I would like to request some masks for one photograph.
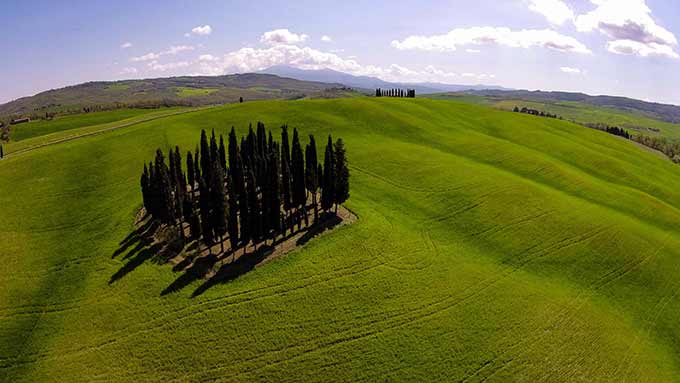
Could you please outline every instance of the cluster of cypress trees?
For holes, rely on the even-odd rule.
[[[405,89],[407,90],[399,89],[385,89],[377,88],[375,95],[377,97],[388,97],[415,98],[416,93],[415,89]]]
[[[202,240],[210,249],[217,239],[224,253],[224,236],[228,235],[232,251],[252,243],[256,248],[259,243],[293,231],[296,224],[300,230],[303,224],[309,226],[308,207],[314,210],[314,225],[320,220],[317,193],[321,192],[321,208],[325,213],[337,212],[337,206],[349,199],[349,173],[343,140],[339,138],[334,144],[329,134],[322,165],[318,162],[316,142],[312,134],[303,152],[297,129],[294,129],[291,144],[287,125],[282,127],[280,143],[274,140],[271,131],[267,131],[263,123],[258,123],[255,132],[251,126],[247,136],[241,138],[239,143],[233,126],[228,138],[228,151],[221,134],[218,141],[213,130],[210,140],[204,129],[201,133],[200,145],[192,152],[187,152],[185,174],[179,147],[169,151],[167,165],[163,152],[158,149],[154,160],[144,167],[140,182],[144,207],[153,218],[164,224],[178,226],[184,240],[184,225],[188,224],[191,240]],[[311,206],[307,201],[311,194]]]

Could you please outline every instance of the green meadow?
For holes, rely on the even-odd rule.
[[[139,116],[152,113],[158,113],[158,109],[119,109],[117,110],[70,115],[61,116],[51,120],[41,120],[33,121],[24,124],[12,125],[10,136],[11,141],[21,141],[31,138],[78,128],[104,124],[126,120]],[[163,111],[174,109],[178,110],[180,108],[165,108]]]
[[[0,382],[258,382],[433,382],[584,381],[651,382],[680,380],[680,174],[676,165],[612,135],[563,121],[541,118],[458,102],[364,97],[350,99],[247,102],[168,116],[23,152],[0,161],[0,260]],[[315,239],[294,251],[232,280],[189,280],[170,265],[158,263],[152,250],[135,239],[133,220],[141,204],[139,177],[143,164],[153,158],[154,150],[179,143],[184,154],[196,146],[202,128],[226,135],[233,125],[239,136],[259,120],[278,134],[281,124],[299,129],[304,146],[310,133],[322,144],[328,134],[344,138],[351,171],[351,198],[346,204],[360,219]],[[170,286],[181,287],[169,294],[160,294]],[[33,145],[51,139],[35,136]]]
[[[575,101],[561,101],[541,102],[513,99],[503,99],[463,94],[436,94],[423,96],[429,98],[443,100],[451,100],[495,107],[502,110],[512,111],[516,105],[520,108],[525,107],[561,116],[565,119],[586,124],[604,124],[626,128],[634,134],[641,134],[649,136],[660,136],[675,139],[680,139],[680,124],[676,124],[659,120],[638,111],[628,111],[614,108],[597,106]]]

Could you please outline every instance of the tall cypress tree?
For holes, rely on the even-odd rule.
[[[224,143],[223,137],[224,136],[220,135],[219,147],[218,152],[219,154],[220,164],[222,168],[223,174],[226,172],[227,168],[226,155],[226,151]]]
[[[201,177],[205,181],[206,179],[210,181],[210,173],[212,160],[211,159],[211,153],[207,135],[204,129],[201,133],[200,147],[200,151],[201,155],[200,159]]]
[[[211,154],[210,159],[211,159],[210,164],[210,171],[212,171],[216,162],[218,165],[220,161],[219,156],[219,151],[217,143],[214,129],[213,129],[211,134],[210,143],[210,150]]]
[[[210,193],[211,191],[211,223],[215,236],[219,237],[221,252],[222,254],[224,251],[223,238],[227,231],[227,215],[226,194],[226,190],[224,186],[224,174],[221,165],[215,162],[211,173],[212,175]]]
[[[257,241],[260,236],[259,224],[260,222],[260,214],[259,201],[257,193],[257,189],[254,175],[252,169],[248,171],[247,187],[249,219],[250,228],[249,232],[255,248],[257,247]]]
[[[196,186],[195,183],[196,181],[194,164],[193,157],[191,151],[188,151],[187,156],[187,169],[188,183],[191,188],[191,195],[193,199],[195,196],[195,190]]]
[[[314,136],[310,135],[310,141],[305,150],[305,166],[306,188],[312,196],[312,201],[314,208],[314,223],[318,223],[318,208],[317,199],[318,181],[319,183],[317,172],[318,166],[318,162],[316,144]]]
[[[149,193],[149,182],[150,184],[148,168],[146,164],[144,164],[143,172],[140,179],[140,183],[141,187],[143,204],[148,214],[150,214],[149,202],[150,198]]]
[[[177,179],[175,165],[176,167],[176,162],[174,158],[174,153],[172,149],[170,149],[168,153],[168,161],[169,171],[170,183],[174,191]]]
[[[240,177],[235,180],[235,185],[238,192],[239,206],[239,214],[240,240],[243,246],[246,247],[249,240],[251,239],[249,215],[248,196],[244,174],[244,168],[240,160],[239,165],[240,168],[238,173]]]
[[[209,188],[201,175],[198,182],[200,195],[199,196],[199,209],[201,225],[201,231],[203,235],[203,241],[208,247],[210,255],[214,238],[211,221],[211,198]]]
[[[169,224],[173,223],[174,219],[174,207],[173,192],[170,181],[169,170],[166,164],[162,151],[159,148],[156,153],[155,166],[154,166],[156,174],[156,181],[158,184],[158,190],[160,199],[158,207],[158,217],[162,223]]]
[[[238,210],[238,198],[236,193],[236,189],[234,184],[234,180],[229,175],[228,180],[228,208],[229,212],[228,225],[227,223],[232,254],[235,254],[239,244]]]
[[[292,162],[293,196],[293,204],[297,211],[298,229],[301,225],[301,221],[300,213],[304,214],[305,222],[306,220],[306,190],[305,183],[304,158],[297,129],[294,129],[292,145],[292,156],[291,160]]]
[[[332,207],[335,201],[335,164],[333,144],[331,136],[329,135],[325,151],[323,171],[324,171],[324,175],[321,201],[322,209],[328,212]]]
[[[200,168],[200,161],[199,156],[200,158],[200,152],[198,144],[195,149],[194,164],[194,168],[195,166],[194,173],[195,181],[198,185],[198,180],[201,175]]]
[[[350,197],[349,186],[349,177],[350,177],[348,165],[346,157],[346,152],[342,138],[338,138],[334,146],[335,168],[335,178],[334,201],[336,205],[335,208],[337,214],[337,206],[343,203]]]
[[[272,152],[269,158],[269,178],[268,182],[270,189],[270,195],[268,200],[269,204],[268,215],[269,213],[269,228],[272,233],[274,240],[281,229],[281,197],[280,190],[279,157],[279,149],[277,144],[273,144]]]

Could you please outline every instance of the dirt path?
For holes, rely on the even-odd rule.
[[[5,158],[9,158],[31,151],[45,147],[62,143],[82,138],[105,133],[116,130],[151,121],[163,118],[195,112],[211,108],[212,106],[209,107],[195,108],[159,115],[152,116],[145,118],[102,129],[66,137],[23,148],[13,152],[5,153]]]

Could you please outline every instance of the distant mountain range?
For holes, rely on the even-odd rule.
[[[274,66],[257,73],[266,73],[299,80],[329,83],[339,83],[354,88],[371,91],[371,92],[377,88],[406,88],[415,89],[417,93],[425,94],[447,92],[457,92],[471,90],[510,90],[510,89],[492,85],[463,85],[436,83],[431,82],[421,83],[404,83],[388,82],[375,77],[363,76],[356,76],[342,72],[328,69],[312,70],[306,70],[284,65],[280,66]]]

